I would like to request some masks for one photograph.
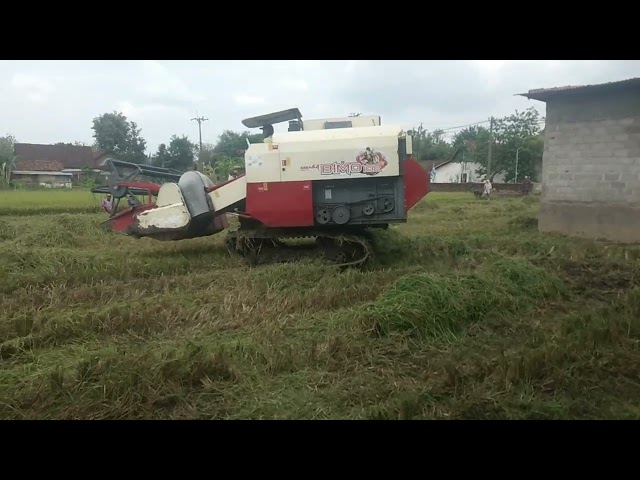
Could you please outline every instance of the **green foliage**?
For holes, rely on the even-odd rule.
[[[77,141],[76,141],[72,143],[70,142],[58,142],[53,145],[70,146],[87,146],[87,144],[83,142]]]
[[[204,161],[205,164],[210,164],[218,170],[218,174],[220,178],[229,172],[234,165],[244,167],[244,153],[247,148],[247,140],[251,143],[260,143],[263,139],[262,134],[252,134],[247,131],[239,133],[229,130],[225,130],[219,137],[217,142],[213,148],[207,149],[206,157]]]
[[[252,134],[247,131],[239,133],[229,130],[225,130],[219,137],[217,142],[212,152],[217,156],[216,160],[220,158],[243,158],[245,152],[247,148],[247,140],[252,143],[257,143],[262,141],[263,137],[261,134]]]
[[[106,113],[93,119],[94,138],[96,139],[96,146],[101,149],[112,152],[115,157],[121,160],[136,163],[145,163],[147,159],[145,152],[146,146],[146,142],[140,135],[141,131],[135,122],[129,120],[122,113],[116,112],[111,113]]]
[[[207,143],[202,143],[202,151],[198,151],[198,163],[204,165],[208,165],[212,164],[215,156],[214,151],[215,145]]]
[[[178,137],[177,135],[173,135],[170,140],[168,147],[165,143],[160,144],[156,153],[151,159],[151,163],[156,166],[167,168],[172,168],[183,172],[193,168],[194,164],[196,145],[189,140],[187,136]]]
[[[408,133],[413,136],[413,148],[414,154],[418,160],[427,161],[434,161],[439,162],[448,160],[454,151],[451,145],[444,139],[442,130],[437,130],[430,132],[423,128],[422,123],[420,126],[409,131]]]
[[[182,171],[185,171],[191,169],[194,163],[194,154],[196,146],[191,142],[189,140],[187,136],[179,137],[175,135],[171,137],[167,152],[169,161],[167,167]]]
[[[515,181],[516,155],[518,152],[518,181],[522,180],[525,175],[537,181],[542,160],[544,142],[540,134],[540,116],[536,109],[532,107],[522,112],[516,111],[514,114],[494,120],[491,172],[491,177],[504,172],[508,181]],[[486,175],[488,160],[488,134],[481,137],[477,135],[476,140],[477,147],[476,156],[477,161],[481,166],[478,170],[481,175]]]
[[[10,134],[8,134],[4,137],[0,137],[0,186],[6,187],[9,183],[11,172],[15,165],[17,158],[14,154],[14,144],[16,143],[16,139]]]

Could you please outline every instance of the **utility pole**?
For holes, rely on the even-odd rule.
[[[490,179],[491,175],[491,169],[492,153],[493,131],[493,124],[494,120],[492,116],[491,116],[489,120],[490,120],[489,140],[488,151],[487,175],[487,179]]]
[[[525,147],[518,147],[516,152],[515,171],[515,176],[514,183],[517,183],[518,173],[518,167],[519,155],[519,151]]]
[[[192,121],[196,121],[198,122],[199,132],[199,154],[198,163],[200,163],[202,151],[202,137],[201,126],[202,122],[206,121],[209,119],[202,117],[198,117],[198,111],[196,111],[196,117],[191,119]]]

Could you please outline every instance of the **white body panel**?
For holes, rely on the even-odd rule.
[[[273,135],[271,144],[251,144],[245,155],[246,176],[248,183],[358,178],[368,178],[372,176],[388,177],[399,176],[398,140],[403,131],[401,127],[391,125],[371,127],[335,129],[277,133]]]
[[[141,230],[152,229],[168,229],[177,230],[187,227],[192,219],[185,202],[179,186],[175,183],[165,183],[160,188],[155,208],[137,214]],[[214,211],[219,211],[245,198],[246,194],[246,177],[241,177],[207,194],[212,200]]]
[[[247,181],[245,176],[238,178],[231,182],[209,193],[215,211],[219,211],[242,200],[246,197],[246,189]]]
[[[351,122],[351,127],[341,127],[344,128],[352,128],[378,126],[381,125],[381,119],[379,115],[371,115],[367,116],[347,117],[342,117],[318,119],[313,119],[303,120],[303,125],[304,131],[308,131],[321,130],[325,129],[325,124],[335,122]]]
[[[250,145],[245,154],[245,169],[246,173],[245,177],[247,183],[279,182],[281,177],[281,171],[279,150],[272,150],[273,144],[260,143]]]
[[[176,183],[164,183],[159,191],[156,204],[156,208],[142,212],[137,216],[141,229],[178,229],[186,227],[189,224],[191,217],[183,199],[180,189]]]

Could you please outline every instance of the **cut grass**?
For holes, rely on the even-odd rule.
[[[104,215],[89,212],[93,199],[89,192],[37,192],[26,201],[23,192],[0,192],[0,303],[0,418],[117,419],[129,418],[286,419],[581,418],[640,418],[637,368],[640,355],[640,292],[638,283],[639,249],[538,234],[536,226],[537,203],[534,198],[477,200],[470,194],[431,194],[410,212],[409,223],[376,234],[376,262],[367,269],[342,271],[315,262],[247,268],[225,253],[224,235],[172,243],[137,240],[101,230]]]

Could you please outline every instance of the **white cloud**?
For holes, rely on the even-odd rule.
[[[204,97],[193,92],[185,82],[180,78],[178,74],[170,71],[168,67],[155,60],[146,60],[141,62],[142,70],[142,78],[138,85],[138,91],[143,94],[152,97],[170,97],[190,102],[195,102],[202,101]]]
[[[444,128],[478,122],[492,115],[501,116],[533,106],[545,114],[545,104],[513,96],[530,89],[575,84],[599,83],[640,76],[640,61],[521,61],[501,60],[479,61],[379,61],[375,60],[219,61],[0,61],[0,133],[8,131],[24,142],[45,143],[82,141],[92,143],[92,119],[106,112],[120,111],[139,125],[150,150],[155,151],[159,143],[167,143],[173,134],[186,134],[194,141],[198,135],[197,123],[191,120],[197,112],[210,120],[202,124],[203,142],[214,143],[224,129],[245,130],[240,119],[286,108],[298,107],[306,119],[347,115],[352,112],[382,115],[382,122],[411,126],[421,123],[428,129]],[[277,131],[286,130],[287,124],[275,125]],[[45,109],[39,102],[47,101]]]
[[[53,93],[56,89],[55,85],[50,79],[45,76],[40,76],[31,74],[17,73],[13,75],[11,82],[11,86],[20,91],[31,101],[36,103],[45,101],[51,93]]]
[[[239,105],[245,106],[249,106],[265,104],[266,102],[264,98],[256,96],[241,94],[234,97],[235,102]]]
[[[289,78],[281,81],[280,84],[285,88],[293,90],[300,91],[304,92],[309,90],[309,85],[304,79],[298,78]]]

